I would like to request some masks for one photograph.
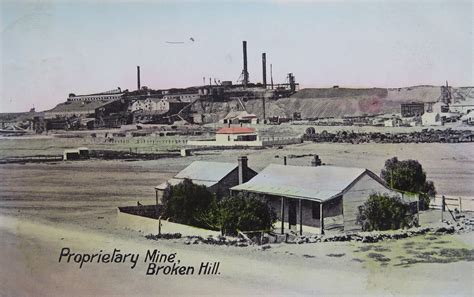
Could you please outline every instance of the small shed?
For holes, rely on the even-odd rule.
[[[79,160],[80,158],[80,154],[78,150],[76,149],[65,149],[63,153],[63,159],[64,161],[73,160]]]

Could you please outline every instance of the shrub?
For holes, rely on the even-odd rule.
[[[194,184],[190,179],[184,179],[184,181],[177,185],[170,187],[169,194],[163,197],[163,215],[166,217],[171,218],[174,222],[199,227],[207,227],[205,223],[202,222],[200,218],[202,214],[208,212],[215,200],[214,195],[204,186]]]
[[[228,235],[237,235],[237,230],[248,231],[263,230],[267,230],[271,228],[276,219],[276,215],[272,208],[266,203],[252,196],[245,196],[241,194],[235,196],[227,197],[218,202],[213,194],[208,191],[206,187],[193,184],[191,180],[185,179],[183,182],[170,188],[169,194],[163,197],[163,216],[171,218],[174,222],[214,230],[221,230],[222,233]]]
[[[420,209],[427,209],[429,206],[430,198],[436,196],[436,191],[433,181],[426,181],[426,174],[419,162],[415,160],[407,160],[399,161],[397,157],[393,157],[385,162],[385,167],[381,172],[381,176],[384,181],[393,188],[399,190],[412,193],[421,193],[420,205]]]
[[[272,208],[267,203],[262,201],[251,195],[249,196],[245,196],[240,193],[238,195],[224,198],[218,205],[219,212],[218,219],[218,224],[223,234],[230,235],[237,235],[237,230],[247,231],[268,230],[270,229],[276,220],[276,215]]]
[[[359,207],[359,213],[357,217],[357,221],[362,227],[363,231],[382,230],[397,229],[411,226],[414,218],[410,211],[409,205],[402,202],[400,198],[396,197],[391,197],[387,195],[372,194],[369,198],[363,205]]]
[[[276,215],[272,208],[267,203],[260,200],[252,195],[246,196],[239,193],[238,195],[223,198],[218,204],[214,199],[207,211],[202,212],[197,218],[206,228],[214,230],[220,230],[222,234],[234,236],[238,234],[237,230],[246,231],[269,230],[276,220]]]

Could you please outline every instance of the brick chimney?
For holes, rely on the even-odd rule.
[[[238,157],[238,170],[239,184],[242,184],[248,181],[247,173],[248,171],[248,158],[245,156],[242,156]]]

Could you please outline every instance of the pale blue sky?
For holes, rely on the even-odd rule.
[[[71,91],[77,94],[109,90],[118,86],[132,90],[136,88],[136,64],[141,66],[142,84],[154,88],[179,87],[202,84],[202,76],[237,81],[242,69],[241,40],[248,40],[250,81],[261,82],[261,52],[267,52],[267,64],[272,63],[275,83],[284,81],[286,73],[293,72],[303,87],[325,87],[335,85],[355,87],[394,87],[424,84],[441,85],[446,79],[454,86],[473,85],[473,5],[471,1],[369,1],[305,2],[281,1],[243,2],[231,1],[224,3],[219,2],[83,1],[1,1],[1,47],[0,112],[25,111],[34,106],[39,110],[47,109],[64,100]],[[166,41],[184,41],[186,44],[167,44]],[[190,36],[197,40],[191,43]]]

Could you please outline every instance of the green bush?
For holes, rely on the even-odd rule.
[[[276,220],[276,214],[268,204],[258,199],[254,195],[246,196],[239,193],[238,195],[224,198],[223,200],[219,202],[218,209],[219,213],[218,218],[218,223],[223,234],[230,235],[237,235],[237,230],[246,231],[268,230],[271,229]]]
[[[227,197],[218,202],[213,194],[209,192],[205,186],[193,184],[191,180],[185,179],[183,182],[175,186],[170,187],[169,194],[163,197],[163,215],[174,222],[214,230],[221,230],[222,233],[228,235],[237,235],[237,230],[248,231],[263,230],[267,230],[271,228],[276,219],[276,215],[272,208],[266,203],[252,196],[244,196],[240,194],[236,196]]]
[[[222,234],[234,236],[238,234],[237,230],[246,231],[269,230],[276,220],[276,215],[272,208],[266,203],[258,199],[254,195],[246,196],[240,193],[237,195],[223,198],[219,203],[212,203],[210,208],[199,216],[199,220],[209,229],[216,230],[220,230]]]
[[[207,190],[206,186],[197,185],[188,179],[184,179],[184,181],[175,186],[171,186],[168,195],[163,196],[163,215],[168,218],[170,218],[173,222],[200,227],[207,227],[207,225],[200,219],[203,213],[207,213],[215,203],[215,198],[213,194]]]
[[[408,204],[403,203],[399,197],[391,197],[387,195],[372,194],[369,198],[363,205],[359,207],[359,213],[357,217],[357,223],[359,223],[364,231],[398,229],[406,227],[411,227],[414,221],[414,217],[410,212],[410,208]]]
[[[430,198],[436,196],[436,191],[433,181],[426,181],[426,174],[419,162],[415,160],[407,160],[399,161],[397,157],[394,157],[385,161],[385,167],[381,172],[381,176],[389,186],[397,190],[413,193],[417,193],[421,194],[420,205],[420,209],[427,209],[429,206]]]

